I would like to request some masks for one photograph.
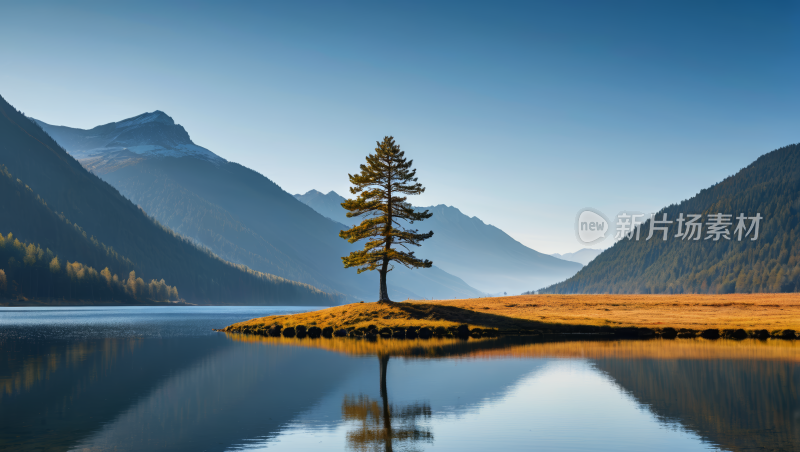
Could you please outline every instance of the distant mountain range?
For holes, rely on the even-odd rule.
[[[604,251],[600,249],[584,248],[575,252],[562,254],[556,253],[550,255],[563,260],[580,263],[585,266],[601,253]]]
[[[1,176],[10,180],[3,182],[0,222],[0,232],[12,233],[22,241],[30,242],[26,257],[29,262],[0,261],[0,268],[24,265],[21,275],[47,264],[43,259],[51,253],[65,260],[80,260],[81,264],[94,266],[97,273],[105,267],[122,277],[131,269],[145,281],[162,278],[179,289],[181,296],[189,302],[207,304],[252,304],[327,305],[339,302],[340,297],[319,290],[309,285],[262,273],[229,263],[196,246],[155,222],[114,188],[84,168],[35,123],[12,107],[0,96],[0,163],[3,167]],[[32,287],[14,289],[14,281],[8,281],[10,296],[25,296],[34,292]],[[80,284],[86,274],[78,272],[70,284]],[[121,134],[130,132],[129,128],[123,126]],[[144,124],[162,124],[154,121]]]
[[[518,294],[533,288],[541,288],[574,275],[581,268],[580,264],[560,259],[538,252],[523,245],[495,226],[486,224],[476,217],[468,217],[454,207],[438,205],[427,207],[417,207],[416,210],[428,210],[434,214],[431,218],[413,226],[425,231],[434,230],[434,236],[423,243],[417,254],[432,261],[445,271],[462,279],[472,286],[489,294]],[[312,190],[304,194],[296,194],[296,198],[323,215],[343,225],[352,225],[358,222],[346,217],[346,211],[340,205],[346,199],[332,191],[326,194]]]
[[[346,199],[331,190],[327,195],[313,189],[304,194],[295,194],[294,197],[314,210],[324,216],[343,225],[349,226],[358,222],[346,217],[346,211],[340,204]]]
[[[649,219],[642,227],[641,240],[623,239],[597,257],[573,277],[544,289],[544,293],[715,293],[800,292],[800,170],[800,145],[795,144],[767,153],[734,175],[702,191],[690,199],[669,206],[656,213],[655,218],[662,221],[664,213],[672,224],[657,223],[656,227],[668,227],[667,240],[663,240],[663,232],[656,230],[654,239],[646,240],[650,226]],[[695,232],[688,241],[678,237],[678,219],[681,213],[686,220],[689,215],[702,215],[699,221],[703,224],[699,240],[694,240]],[[716,222],[709,215],[721,214],[731,215],[721,219],[728,236],[710,234],[710,223]],[[737,218],[742,214],[746,217],[741,238],[736,231],[739,225]],[[751,240],[755,236],[754,219],[761,216],[757,240]],[[682,233],[687,232],[686,225],[681,225]]]
[[[258,271],[309,284],[323,291],[337,294],[349,301],[376,299],[378,290],[378,274],[358,274],[352,269],[345,269],[340,258],[355,248],[337,235],[343,226],[319,214],[290,195],[269,179],[245,167],[221,158],[210,151],[194,144],[186,131],[163,112],[157,111],[87,130],[37,123],[84,166],[107,182],[163,225],[205,247],[225,259]],[[423,270],[395,269],[389,279],[390,297],[400,300],[411,298],[457,298],[476,297],[484,294],[454,276],[437,267]]]

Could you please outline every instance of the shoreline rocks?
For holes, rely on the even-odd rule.
[[[756,330],[734,329],[721,330],[713,328],[705,329],[701,331],[683,328],[679,330],[669,327],[653,329],[645,327],[623,327],[572,325],[553,325],[553,330],[516,329],[512,328],[502,329],[473,327],[465,324],[450,327],[414,326],[378,327],[372,323],[367,327],[351,327],[334,329],[331,325],[324,328],[313,326],[298,325],[288,328],[276,323],[270,326],[258,325],[233,328],[229,327],[217,331],[301,339],[308,337],[314,339],[318,338],[347,337],[362,339],[376,340],[379,336],[384,339],[419,339],[442,338],[477,339],[511,335],[538,336],[550,335],[579,338],[589,336],[595,336],[600,338],[645,340],[658,337],[663,339],[692,338],[742,340],[750,338],[761,340],[773,339],[788,340],[798,340],[797,330],[787,329],[769,331],[765,329]]]
[[[703,330],[700,334],[700,337],[707,339],[719,339],[720,337],[720,333],[718,329],[705,329],[707,330]]]
[[[677,338],[678,334],[678,331],[671,327],[666,327],[661,330],[661,337],[667,339],[673,339]]]
[[[797,337],[795,330],[789,329],[783,329],[777,336],[778,338],[788,340],[796,339]]]

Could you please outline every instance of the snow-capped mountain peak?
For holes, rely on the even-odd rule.
[[[67,149],[69,153],[79,160],[103,158],[141,158],[192,157],[210,161],[214,163],[224,163],[225,160],[208,150],[193,143],[187,131],[163,111],[156,110],[120,121],[98,126],[88,130],[50,125],[37,120],[37,122],[43,129]]]
[[[135,117],[131,118],[115,123],[116,129],[130,127],[145,124],[151,122],[156,122],[171,125],[175,125],[174,121],[170,116],[159,110],[149,113],[144,113]]]

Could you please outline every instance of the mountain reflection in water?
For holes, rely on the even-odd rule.
[[[800,349],[795,341],[674,340],[546,342],[520,337],[474,340],[413,340],[291,339],[219,334],[201,337],[35,341],[7,338],[0,341],[0,450],[176,451],[257,449],[276,450],[407,450],[520,448],[620,450],[663,449],[800,450]]]

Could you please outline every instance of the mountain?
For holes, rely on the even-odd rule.
[[[158,110],[151,113],[147,113],[122,121],[93,128],[88,132],[61,126],[52,126],[36,120],[64,149],[76,149],[70,154],[79,160],[98,155],[114,155],[119,158],[156,157],[183,157],[190,156],[213,162],[224,163],[223,159],[206,149],[192,143],[188,133],[170,117],[163,112]]]
[[[337,301],[336,297],[310,286],[228,263],[176,235],[153,220],[111,186],[85,169],[34,122],[16,110],[0,96],[0,163],[36,197],[36,202],[22,203],[0,215],[0,231],[11,231],[22,240],[35,243],[58,253],[72,245],[61,242],[73,240],[68,233],[58,231],[62,226],[56,225],[51,229],[42,221],[57,221],[35,204],[41,200],[51,212],[68,220],[73,228],[79,228],[82,236],[105,245],[132,263],[132,267],[144,281],[162,278],[179,288],[181,297],[192,303],[241,304],[331,304]],[[17,196],[12,192],[3,192],[2,196]]]
[[[355,223],[346,217],[346,211],[340,205],[345,199],[333,191],[324,194],[316,190],[311,190],[304,194],[295,194],[294,197],[320,214],[343,225],[348,225]]]
[[[550,255],[563,260],[580,263],[585,266],[600,254],[604,250],[588,248],[584,248],[575,252],[562,254],[556,253]]]
[[[668,239],[663,241],[663,233],[657,230],[653,240],[645,240],[650,231],[650,220],[642,226],[642,236],[639,241],[623,239],[604,252],[570,279],[544,289],[544,293],[711,293],[800,292],[800,211],[800,145],[795,144],[767,153],[734,175],[702,191],[690,199],[664,208],[654,218],[663,220],[664,213],[672,224],[657,224],[656,227],[668,227]],[[679,214],[702,214],[703,226],[700,241],[677,239]],[[710,234],[709,215],[731,214],[727,226],[720,228],[728,231],[729,240],[722,235]],[[741,213],[746,217],[741,241],[736,231]],[[758,238],[754,241],[755,229],[745,235],[760,215]]]
[[[359,275],[352,269],[345,269],[340,259],[355,248],[337,235],[343,227],[309,208],[266,177],[237,163],[229,162],[194,144],[186,131],[163,112],[158,111],[87,130],[38,123],[86,167],[111,185],[163,225],[205,247],[226,260],[260,271],[309,284],[324,291],[338,294],[350,301],[375,299],[378,288],[377,272]],[[438,268],[413,271],[397,267],[390,278],[390,294],[394,299],[419,298],[463,298],[482,296],[481,292]]]
[[[540,288],[573,275],[581,268],[580,264],[563,260],[537,252],[521,244],[495,226],[488,225],[476,217],[468,217],[454,207],[438,205],[427,207],[417,207],[416,210],[428,210],[434,214],[431,218],[413,226],[425,231],[434,230],[434,236],[421,245],[418,255],[430,260],[445,271],[462,279],[475,288],[490,294],[517,294],[534,287]],[[346,199],[332,191],[327,194],[312,190],[304,194],[294,196],[323,215],[348,226],[358,222],[348,218],[340,204]]]

